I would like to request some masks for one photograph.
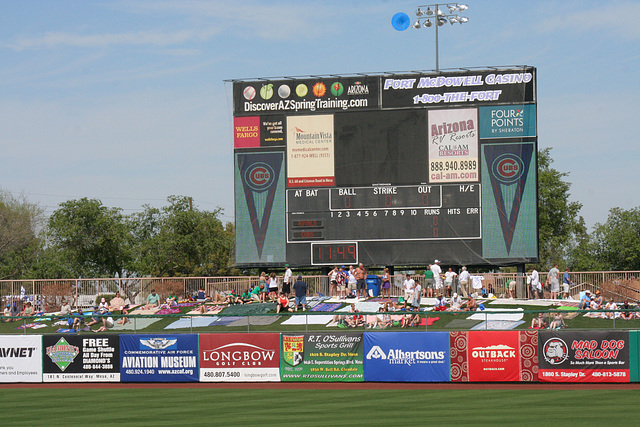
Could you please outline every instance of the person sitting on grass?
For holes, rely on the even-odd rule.
[[[102,326],[96,330],[93,331],[96,332],[103,332],[108,330],[106,329],[112,328],[114,325],[114,321],[112,317],[110,316],[106,316],[110,314],[108,311],[102,312],[105,316],[101,318],[102,322]]]
[[[7,303],[6,308],[4,310],[3,316],[4,314],[5,319],[3,319],[3,322],[7,322],[11,321],[10,316],[11,318],[11,304]]]
[[[346,322],[349,327],[354,327],[363,326],[365,322],[363,316],[359,314],[359,310],[356,309],[355,304],[352,303],[349,310],[349,313],[353,313],[353,315],[350,315],[345,318]]]
[[[449,311],[455,312],[463,310],[462,309],[462,298],[456,293],[454,293],[452,298],[450,302],[450,306]]]
[[[597,305],[597,309],[600,309],[602,306],[604,302],[603,296],[601,294],[600,290],[597,290],[595,296],[595,301]]]
[[[544,318],[544,314],[542,313],[538,313],[538,316],[533,318],[532,321],[530,329],[545,329],[547,324]]]
[[[558,329],[566,327],[563,317],[562,313],[558,312],[554,314],[554,317],[552,321],[549,326],[549,329]]]
[[[121,297],[118,291],[115,296],[109,303],[109,311],[113,313],[119,312],[124,315],[129,315],[129,305],[125,303],[124,299]],[[122,325],[126,324],[129,321],[127,317],[122,317],[115,323]]]
[[[146,300],[147,302],[145,306],[143,308],[144,310],[148,310],[159,306],[160,304],[160,295],[156,293],[157,292],[153,289],[152,289]]]
[[[261,302],[261,292],[259,285],[256,285],[253,289],[250,294],[250,297],[253,302]]]
[[[582,296],[580,300],[579,307],[579,309],[584,310],[589,309],[589,305],[591,301],[591,292],[587,289],[584,294]]]
[[[625,320],[630,320],[634,318],[635,317],[632,308],[627,300],[625,300],[623,304],[619,307],[624,311],[620,312],[620,318],[624,319]]]
[[[282,311],[286,311],[293,312],[293,308],[289,306],[289,300],[286,295],[282,292],[280,292],[279,295],[277,302],[276,312],[279,313]]]
[[[20,316],[32,316],[34,313],[33,308],[31,302],[27,302],[24,307],[21,313],[20,312]]]
[[[251,294],[251,289],[247,289],[242,295],[242,299],[243,303],[248,304],[253,302],[252,297],[251,299],[252,292]]]
[[[446,311],[447,307],[447,302],[443,295],[439,294],[436,300],[433,310],[438,312],[442,311]]]
[[[603,313],[601,317],[605,318],[612,319],[615,317],[619,317],[618,313],[612,311],[608,311],[608,312]],[[605,306],[605,310],[613,310],[617,309],[617,306],[615,302],[614,302],[612,298]]]
[[[409,327],[414,327],[419,325],[421,319],[419,314],[415,313],[416,314],[412,314],[408,313],[408,314],[404,315],[401,322],[401,326],[402,328]]]
[[[81,329],[82,325],[85,324],[84,315],[83,311],[79,308],[76,313],[77,314],[74,314],[72,320],[70,317],[69,321],[71,328],[71,329],[75,329],[77,330]]]
[[[478,308],[478,304],[477,302],[472,295],[469,295],[468,299],[466,303],[466,308],[465,306],[464,311],[476,311]]]
[[[91,320],[85,325],[89,327],[95,324],[97,324],[101,322],[101,318],[99,317],[102,313],[98,306],[94,306],[94,312],[93,310]]]
[[[231,290],[231,291],[227,297],[226,302],[229,304],[241,304],[243,303],[240,297],[236,294],[235,290]]]
[[[380,306],[379,313],[375,316],[369,316],[374,318],[367,324],[368,329],[369,328],[383,329],[387,327],[392,326],[392,321],[389,314],[384,314],[384,308]]]

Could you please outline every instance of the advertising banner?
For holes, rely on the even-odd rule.
[[[255,382],[280,381],[280,333],[225,333],[223,334],[199,334],[200,376],[200,382]]]
[[[479,109],[479,130],[480,138],[509,138],[536,137],[536,106],[532,104],[520,105],[482,106]]]
[[[538,375],[539,381],[552,382],[630,382],[629,331],[539,331],[539,366]]]
[[[199,377],[198,360],[198,334],[178,334],[174,335],[120,335],[121,382],[183,382],[198,381]]]
[[[468,345],[467,350],[469,378],[469,382],[484,381],[520,381],[521,377],[520,372],[519,331],[470,331],[468,334]]]
[[[296,114],[378,109],[379,105],[379,76],[356,76],[358,77],[336,76],[331,76],[303,79],[268,80],[237,82],[233,85],[234,107],[234,116],[251,115]]]
[[[382,78],[382,108],[423,108],[433,106],[442,106],[484,104],[497,104],[535,102],[535,69],[531,67],[525,68],[457,71],[428,74],[418,73],[411,74],[386,76]]]
[[[120,382],[120,340],[118,335],[102,335],[96,336],[74,335],[43,335],[43,382]]]
[[[363,333],[326,333],[322,334],[281,334],[281,357],[280,368],[282,381],[297,381],[360,382],[364,380],[363,354]]]
[[[478,119],[477,108],[464,109],[430,110],[428,113],[429,183],[460,182],[477,182],[479,178],[478,135]]]
[[[315,116],[292,116],[287,119],[287,187],[323,187],[335,185],[334,142],[334,126],[333,115],[319,115]]]
[[[387,333],[372,333],[364,332],[364,381],[415,382],[445,382],[450,380],[449,339],[449,332],[409,332]]]
[[[38,335],[0,335],[0,383],[37,382],[42,382],[42,336]]]

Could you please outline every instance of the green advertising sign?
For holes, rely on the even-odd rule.
[[[364,381],[363,356],[363,333],[324,333],[320,334],[281,334],[281,351],[280,372],[282,381],[331,381],[360,382]]]

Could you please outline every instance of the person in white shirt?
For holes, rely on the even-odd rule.
[[[459,276],[459,284],[462,291],[465,296],[469,291],[468,285],[470,279],[470,275],[465,266],[463,266],[461,270],[461,272]]]
[[[432,265],[431,268],[432,273],[433,271],[433,276],[435,293],[437,294],[441,293],[443,285],[442,278],[442,271],[440,265],[440,261],[436,259]]]
[[[446,273],[445,271],[445,294],[447,297],[451,297],[453,283],[457,274],[457,273],[453,271],[451,267],[450,267]]]
[[[531,275],[531,290],[535,297],[535,299],[537,299],[541,297],[540,290],[541,292],[541,287],[539,278],[539,274],[535,268],[532,268]]]
[[[462,298],[456,293],[454,293],[452,298],[450,302],[450,311],[461,311],[462,302]]]
[[[617,305],[612,299],[603,307],[607,310],[613,310],[617,309]],[[619,317],[616,315],[619,313],[611,312],[607,312],[603,314],[602,318],[603,317],[611,319],[615,317]]]
[[[285,268],[286,268],[284,273],[283,280],[282,292],[285,296],[289,296],[291,292],[291,287],[292,271],[287,263],[286,265],[285,263]]]
[[[338,275],[338,271],[339,271],[337,266],[335,266],[328,274],[330,285],[329,297],[337,297],[338,295],[338,280],[337,282]]]
[[[410,274],[406,274],[406,278],[403,283],[404,294],[404,298],[407,303],[411,303],[413,301],[415,282],[412,278],[411,280]]]

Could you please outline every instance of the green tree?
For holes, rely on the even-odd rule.
[[[640,270],[640,207],[627,210],[617,207],[611,209],[606,222],[602,224],[598,223],[594,226],[594,232],[589,243],[594,258],[600,260],[599,269],[610,270]]]
[[[44,210],[39,206],[28,201],[24,195],[16,197],[7,191],[0,190],[0,279],[15,279],[28,278],[31,274],[31,267],[41,251],[43,240],[41,236],[41,232],[44,221]]]
[[[131,260],[131,254],[132,236],[130,232],[129,225],[122,214],[120,208],[110,208],[103,205],[100,200],[83,198],[78,200],[72,200],[61,203],[59,208],[50,217],[48,223],[48,234],[51,250],[61,252],[55,256],[50,256],[53,261],[63,259],[68,263],[67,268],[61,270],[69,271],[76,277],[99,277],[103,276],[112,277],[116,276],[123,277],[128,273],[127,267]]]
[[[569,202],[571,184],[564,179],[568,176],[568,172],[561,172],[551,167],[553,160],[551,154],[551,147],[538,151],[538,207],[539,229],[539,259],[538,268],[544,270],[550,268],[554,262],[561,263],[570,258],[570,254],[577,237],[586,232],[583,218],[578,214],[583,205],[578,202]]]
[[[134,237],[137,243],[135,251],[135,269],[142,275],[173,277],[188,276],[209,276],[230,274],[229,260],[234,237],[232,224],[223,225],[218,216],[222,210],[204,211],[194,208],[190,197],[182,196],[170,196],[168,199],[169,205],[160,209],[145,206],[144,211],[131,216],[130,220]]]

